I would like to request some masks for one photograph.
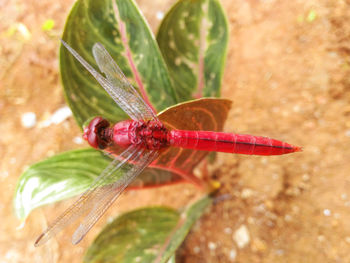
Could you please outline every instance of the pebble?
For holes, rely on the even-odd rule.
[[[265,242],[264,241],[257,238],[252,241],[252,250],[256,252],[262,252],[266,250],[267,248],[267,246]]]
[[[331,215],[331,211],[329,209],[325,209],[324,208],[323,213],[325,216],[330,216]]]
[[[324,242],[326,240],[325,236],[321,235],[320,234],[317,238],[319,242]]]
[[[248,245],[250,241],[250,237],[248,229],[245,225],[241,225],[235,232],[233,235],[233,238],[239,248],[241,249]]]
[[[23,127],[27,128],[31,128],[35,126],[36,124],[36,114],[32,112],[26,112],[28,113],[24,113],[21,117],[21,123]]]
[[[198,254],[200,251],[200,247],[196,246],[193,248],[193,252],[196,254]]]
[[[350,137],[350,130],[347,130],[345,133],[346,136],[349,137]]]
[[[59,124],[64,121],[71,116],[72,116],[72,113],[69,107],[67,106],[65,106],[55,111],[49,119],[45,121],[40,125],[43,127],[47,127],[51,125],[52,124]]]
[[[247,199],[253,196],[253,190],[246,188],[242,190],[241,197],[243,199]]]
[[[83,143],[83,140],[81,136],[77,136],[73,138],[73,142],[76,144],[80,144],[79,145]]]
[[[164,17],[164,12],[160,11],[159,11],[156,13],[156,17],[158,20],[162,20]]]
[[[284,220],[287,222],[291,222],[293,218],[292,217],[291,215],[287,214],[284,216]]]
[[[347,200],[348,197],[346,193],[343,193],[341,196],[342,201],[343,200]]]
[[[227,234],[232,234],[232,229],[230,227],[226,227],[224,230],[224,233]]]
[[[2,171],[4,172],[0,172],[0,179],[4,179],[8,177],[9,176],[9,172],[7,171]]]
[[[4,262],[10,262],[11,259],[12,262],[19,262],[22,257],[22,254],[20,253],[15,249],[10,249],[12,250],[8,250],[5,255],[2,256],[4,257],[6,261]],[[7,261],[8,259],[9,261]]]
[[[293,108],[293,111],[297,113],[300,112],[301,109],[299,105],[295,105]]]
[[[208,244],[208,248],[211,250],[215,250],[217,247],[216,243],[212,242],[209,242]]]
[[[310,178],[309,174],[303,174],[302,179],[304,181],[309,181],[310,179]]]
[[[283,249],[279,249],[275,251],[276,255],[281,256],[282,256],[286,253],[285,252]]]
[[[229,253],[229,258],[232,262],[233,261],[236,259],[237,253],[235,249],[231,249]]]

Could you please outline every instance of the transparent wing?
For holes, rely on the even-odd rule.
[[[119,155],[120,159],[114,159],[101,174],[99,177],[97,177],[87,191],[85,192],[64,212],[39,236],[35,243],[35,247],[41,245],[61,231],[63,229],[81,217],[88,214],[93,209],[96,201],[100,200],[102,195],[109,190],[108,186],[117,184],[120,185],[121,190],[115,192],[119,195],[127,186],[137,174],[135,176],[129,172],[134,170],[134,165],[129,164],[128,161],[133,162],[137,162],[140,157],[139,149],[134,146],[131,146]],[[136,164],[135,167],[138,167],[139,173],[147,166],[148,162],[143,161],[143,164]],[[120,173],[124,173],[121,178],[117,178]],[[147,154],[143,156],[150,157]],[[126,184],[123,189],[123,184]]]
[[[108,93],[119,106],[134,120],[147,120],[153,118],[157,119],[156,115],[150,107],[144,101],[140,95],[132,86],[108,53],[101,44],[95,44],[93,48],[94,57],[100,68],[106,75],[107,79],[100,74],[72,48],[65,41],[61,40],[62,43],[68,50],[93,76]],[[101,65],[106,62],[105,66]]]
[[[143,100],[141,96],[130,83],[125,76],[117,64],[110,55],[101,43],[95,43],[92,50],[95,60],[99,67],[100,71],[104,73],[106,77],[113,85],[113,89],[107,91],[114,100],[119,104],[124,104],[123,109],[129,107],[133,107],[134,114],[138,114],[139,118],[145,120],[153,118],[157,119],[156,115],[148,104]]]
[[[72,243],[75,244],[79,243],[88,232],[95,224],[99,219],[113,203],[120,195],[123,191],[144,169],[146,167],[159,155],[158,151],[150,151],[142,150],[137,153],[134,159],[136,163],[132,165],[129,165],[122,177],[118,181],[114,183],[109,185],[103,186],[95,193],[96,197],[94,198],[93,207],[89,214],[87,215],[76,230],[72,237]]]

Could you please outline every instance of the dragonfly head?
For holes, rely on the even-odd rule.
[[[109,129],[110,124],[107,120],[102,118],[103,117],[94,117],[84,129],[83,138],[88,141],[88,142],[93,148],[98,149],[105,149],[109,145],[111,141]]]

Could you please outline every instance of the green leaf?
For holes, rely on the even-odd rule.
[[[205,196],[193,204],[188,207],[181,215],[176,227],[172,231],[168,238],[168,242],[165,243],[163,248],[159,252],[158,257],[157,255],[158,262],[166,262],[169,257],[174,254],[176,250],[181,244],[186,237],[190,230],[192,226],[200,217],[208,206],[212,205],[212,198],[209,196]]]
[[[181,215],[173,209],[162,207],[144,208],[126,213],[117,218],[111,223],[107,225],[97,237],[88,250],[84,258],[84,263],[123,262],[166,262],[173,256],[176,249],[184,240],[194,222],[201,216],[205,208],[211,204],[211,198],[206,196],[186,209]]]
[[[24,220],[32,210],[40,206],[58,201],[78,195],[87,190],[93,181],[107,166],[112,160],[101,152],[91,148],[84,149],[69,151],[52,157],[31,166],[22,174],[17,184],[14,199],[14,206],[17,217]],[[131,184],[129,189],[145,188],[184,182],[181,177],[169,171],[148,168]],[[122,175],[116,175],[117,178]]]
[[[94,43],[99,42],[103,44],[125,74],[129,78],[136,88],[143,89],[147,92],[150,100],[157,110],[162,110],[176,103],[177,99],[169,75],[167,68],[153,35],[139,10],[132,0],[103,0],[99,1],[89,0],[78,0],[72,9],[66,22],[63,39],[94,67],[98,69],[92,55],[92,47]],[[65,48],[61,45],[60,54],[60,64],[61,76],[64,87],[66,99],[80,127],[89,117],[100,115],[114,122],[129,118],[125,114],[95,80]]]
[[[176,263],[176,259],[175,254],[172,256],[171,257],[168,261],[167,263]]]
[[[157,40],[173,80],[174,86],[181,101],[202,97],[218,96],[219,97],[228,41],[228,27],[226,18],[223,10],[218,0],[200,0],[196,1],[188,0],[179,0],[166,15],[162,22],[157,35]]]
[[[33,209],[40,206],[62,200],[79,194],[85,191],[93,181],[103,170],[111,160],[99,151],[90,148],[70,151],[49,158],[31,166],[22,174],[17,184],[14,199],[14,204],[16,215],[21,219],[25,219]],[[202,151],[194,151],[177,148],[169,148],[159,159],[154,162],[130,185],[129,189],[156,187],[183,182],[185,177],[189,181],[199,184],[201,183],[192,173],[193,168],[209,153]],[[179,104],[169,108],[159,114],[159,118],[170,128],[189,129],[195,130],[204,129],[217,131],[222,129],[231,105],[230,100],[206,98]]]
[[[90,185],[92,181],[109,163],[109,158],[107,158],[100,152],[93,149],[84,149],[80,150],[76,150],[57,155],[35,164],[29,167],[21,176],[17,184],[14,200],[14,206],[17,217],[23,219],[35,208],[40,206],[74,196],[84,191]]]

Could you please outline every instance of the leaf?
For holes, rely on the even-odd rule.
[[[66,152],[49,158],[31,166],[22,174],[17,184],[14,199],[14,204],[16,215],[21,219],[25,219],[34,208],[47,204],[59,201],[79,194],[85,191],[93,181],[103,170],[109,164],[110,159],[100,152],[90,148],[86,149],[76,150]],[[184,177],[190,180],[196,180],[192,173],[193,168],[207,155],[207,152],[199,151],[194,151],[177,148],[168,149],[159,159],[151,164],[131,185],[129,189],[155,187],[184,182]],[[185,103],[171,107],[159,114],[159,118],[170,127],[195,130],[200,129],[221,130],[226,119],[231,102],[223,99],[201,99]]]
[[[144,208],[126,213],[117,218],[111,223],[107,225],[97,237],[89,248],[84,258],[84,263],[123,262],[167,262],[173,256],[176,249],[183,241],[193,224],[202,214],[205,208],[211,204],[211,198],[206,196],[189,207],[181,215],[173,209],[161,207]]]
[[[223,10],[218,0],[200,0],[196,1],[188,0],[179,0],[166,15],[162,22],[158,31],[157,38],[158,43],[168,67],[175,87],[178,95],[181,101],[188,100],[193,98],[217,96],[219,97],[228,41],[228,27],[226,18]]]
[[[91,148],[86,149],[72,150],[52,157],[31,166],[21,175],[16,187],[14,201],[14,206],[17,217],[24,220],[32,210],[40,206],[58,201],[78,195],[87,190],[90,185],[93,181],[107,166],[110,162],[110,158],[101,153],[101,152]],[[131,184],[129,189],[159,186],[174,183],[183,182],[182,178],[170,172],[167,173],[163,171],[160,172],[155,169],[148,168]]]
[[[176,250],[181,244],[186,237],[190,230],[192,226],[200,217],[203,213],[206,208],[212,204],[212,198],[209,196],[205,196],[193,204],[188,207],[181,215],[176,227],[175,228],[168,237],[168,242],[165,243],[163,248],[157,256],[158,262],[165,262],[170,256],[174,254]]]
[[[176,259],[175,254],[172,256],[171,257],[168,261],[168,263],[176,263]]]
[[[164,111],[159,114],[159,118],[169,129],[195,130],[222,131],[232,103],[230,100],[211,98],[203,98],[179,104]],[[152,165],[154,166],[159,165],[169,169],[178,170],[184,175],[188,175],[189,179],[193,178],[191,174],[194,168],[204,157],[208,155],[208,152],[202,151],[196,151],[188,149],[169,147]]]
[[[97,67],[92,55],[92,47],[94,43],[99,42],[103,44],[128,78],[132,80],[134,86],[146,91],[150,100],[157,110],[161,110],[178,102],[171,82],[167,68],[153,35],[139,10],[132,0],[118,0],[114,1],[108,0],[95,1],[91,0],[78,0],[72,9],[66,22],[63,39],[70,45],[89,63],[97,69]],[[60,54],[60,67],[65,96],[79,126],[92,116],[103,116],[113,122],[129,118],[125,114],[95,80],[65,48],[61,45]]]
[[[77,195],[86,189],[92,181],[101,171],[102,167],[106,167],[109,162],[107,158],[100,152],[92,149],[83,149],[68,152],[54,156],[31,166],[21,175],[16,187],[14,201],[14,206],[17,217],[23,219],[35,208],[42,205],[54,202]]]

